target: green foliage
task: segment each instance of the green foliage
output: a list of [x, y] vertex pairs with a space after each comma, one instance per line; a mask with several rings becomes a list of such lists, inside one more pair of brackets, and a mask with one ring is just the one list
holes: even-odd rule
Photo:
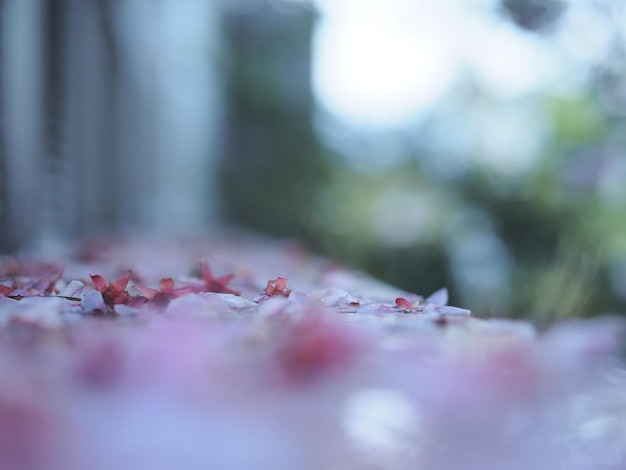
[[[547, 89], [533, 96], [505, 102], [490, 97], [489, 91], [470, 86], [460, 87], [439, 114], [406, 132], [413, 137], [386, 136], [391, 148], [404, 148], [404, 154], [387, 163], [374, 149], [362, 144], [351, 159], [336, 155], [321, 146], [311, 129], [312, 104], [306, 92], [299, 99], [283, 100], [284, 88], [272, 73], [293, 55], [294, 45], [304, 38], [293, 32], [295, 39], [258, 50], [236, 70], [229, 87], [234, 107], [228, 159], [223, 172], [223, 187], [231, 220], [276, 235], [304, 237], [318, 252], [360, 269], [411, 292], [427, 294], [445, 285], [450, 289], [452, 303], [472, 309], [478, 315], [532, 316], [544, 324], [563, 317], [626, 312], [626, 191], [618, 178], [626, 175], [623, 125], [603, 104], [600, 92], [563, 94]], [[518, 145], [526, 144], [525, 139], [536, 139], [531, 159], [520, 168], [508, 163], [506, 152], [517, 152], [517, 142], [504, 150], [488, 145], [491, 138], [498, 138], [500, 116], [517, 118], [523, 127]], [[532, 30], [532, 18], [534, 2], [503, 2], [518, 24]], [[496, 116], [485, 124], [475, 122], [477, 116]], [[557, 21], [556, 9], [544, 20]], [[356, 160], [373, 164], [353, 164]]]

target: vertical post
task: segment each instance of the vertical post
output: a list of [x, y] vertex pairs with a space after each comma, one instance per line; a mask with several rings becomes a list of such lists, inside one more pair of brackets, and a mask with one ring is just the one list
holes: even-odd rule
[[4, 95], [4, 78], [5, 66], [4, 61], [5, 57], [4, 50], [5, 46], [4, 9], [4, 1], [0, 0], [0, 253], [5, 253], [11, 251], [13, 247], [13, 239], [11, 241], [10, 226], [9, 198], [7, 156], [5, 142], [5, 130]]
[[43, 81], [42, 106], [43, 150], [39, 164], [43, 173], [42, 185], [39, 192], [40, 196], [41, 218], [37, 233], [36, 243], [42, 246], [67, 239], [74, 229], [75, 199], [73, 192], [73, 166], [68, 157], [68, 148], [70, 144], [67, 139], [67, 99], [74, 86], [73, 77], [68, 74], [69, 52], [66, 46], [70, 25], [68, 21], [69, 0], [46, 0], [43, 4], [43, 33], [41, 37], [43, 56]]
[[122, 203], [120, 198], [119, 161], [116, 146], [115, 120], [117, 68], [117, 50], [112, 9], [113, 1], [85, 0], [69, 0], [67, 25], [66, 48], [68, 57], [65, 83], [67, 100], [66, 105], [67, 139], [66, 157], [71, 167], [66, 175], [73, 189], [73, 200], [68, 204], [74, 212], [74, 231], [80, 235], [97, 233], [117, 228], [119, 208]]
[[0, 92], [2, 96], [2, 134], [4, 138], [4, 155], [5, 207], [3, 211], [6, 223], [3, 227], [6, 251], [14, 251], [33, 242], [41, 222], [43, 211], [40, 203], [42, 187], [42, 171], [40, 159], [41, 154], [42, 128], [41, 109], [43, 74], [42, 65], [42, 34], [43, 0], [4, 0], [2, 4], [1, 32], [2, 40], [2, 75]]
[[219, 52], [217, 3], [203, 0], [156, 0], [156, 1], [119, 2], [120, 33], [123, 55], [120, 71], [121, 83], [119, 102], [120, 143], [127, 205], [124, 216], [127, 227], [164, 233], [190, 233], [208, 228], [215, 196], [214, 174], [211, 170], [219, 147], [218, 124], [221, 107], [218, 92], [219, 80], [216, 66]]
[[0, 88], [0, 249], [13, 250], [19, 247], [43, 247], [80, 235], [122, 230], [188, 233], [208, 228], [215, 197], [214, 164], [218, 149], [218, 123], [220, 115], [218, 56], [220, 47], [217, 4], [203, 0], [0, 0], [1, 13]]

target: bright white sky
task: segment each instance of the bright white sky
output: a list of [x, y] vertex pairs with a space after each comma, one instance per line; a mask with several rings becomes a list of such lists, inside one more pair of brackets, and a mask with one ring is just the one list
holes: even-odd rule
[[[525, 33], [496, 15], [493, 0], [317, 0], [316, 4], [322, 14], [315, 38], [313, 65], [313, 84], [315, 96], [322, 108], [349, 125], [384, 128], [406, 125], [434, 108], [462, 77], [472, 76], [486, 90], [502, 99], [515, 98], [537, 90], [558, 79], [563, 80], [563, 56], [558, 54], [554, 44], [536, 35]], [[595, 47], [602, 48], [602, 37], [595, 34], [602, 29], [588, 20], [581, 29], [580, 21], [576, 34], [594, 33]], [[571, 49], [574, 55], [581, 46], [574, 44]], [[593, 19], [584, 12], [583, 19]]]
[[369, 1], [358, 4], [348, 1], [342, 3], [329, 1], [323, 8], [325, 14], [317, 32], [314, 62], [314, 83], [315, 91], [321, 104], [332, 113], [348, 120], [372, 124], [389, 124], [410, 119], [416, 111], [432, 106], [436, 100], [450, 89], [458, 73], [459, 63], [457, 52], [445, 37], [447, 33], [424, 19], [415, 23], [404, 21], [393, 8], [383, 1]]

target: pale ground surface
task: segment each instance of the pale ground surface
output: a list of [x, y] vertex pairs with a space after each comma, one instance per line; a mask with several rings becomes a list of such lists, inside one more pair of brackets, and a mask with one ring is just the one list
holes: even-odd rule
[[466, 309], [446, 306], [447, 294], [442, 290], [424, 299], [310, 255], [297, 244], [233, 236], [229, 239], [169, 241], [123, 240], [93, 242], [47, 258], [0, 260], [0, 468], [7, 469], [351, 469], [474, 469], [478, 470], [557, 469], [626, 469], [626, 374], [619, 357], [622, 323], [612, 318], [558, 325], [539, 334], [530, 323], [474, 319]]

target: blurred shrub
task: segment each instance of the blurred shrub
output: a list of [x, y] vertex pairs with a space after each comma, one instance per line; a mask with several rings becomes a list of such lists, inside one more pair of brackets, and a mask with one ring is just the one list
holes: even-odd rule
[[[436, 110], [405, 130], [374, 133], [351, 133], [319, 111], [320, 129], [342, 144], [326, 150], [310, 130], [313, 111], [306, 64], [314, 16], [305, 8], [286, 14], [264, 12], [266, 18], [236, 17], [229, 24], [233, 55], [229, 142], [223, 177], [226, 211], [233, 221], [270, 233], [304, 238], [318, 251], [412, 292], [426, 294], [446, 284], [452, 292], [452, 303], [468, 307], [479, 315], [532, 316], [543, 323], [561, 317], [626, 311], [626, 173], [624, 113], [626, 70], [615, 65], [614, 56], [599, 54], [571, 66], [583, 78], [568, 84], [549, 82], [541, 89], [515, 97], [504, 97], [470, 74], [466, 74]], [[527, 34], [537, 34], [547, 47], [560, 40], [555, 33], [561, 21], [578, 22], [567, 1], [502, 0], [500, 22], [510, 21]], [[577, 5], [592, 25], [604, 18], [590, 6]], [[614, 30], [615, 41], [626, 32]], [[295, 94], [284, 97], [285, 90], [297, 90]]]

